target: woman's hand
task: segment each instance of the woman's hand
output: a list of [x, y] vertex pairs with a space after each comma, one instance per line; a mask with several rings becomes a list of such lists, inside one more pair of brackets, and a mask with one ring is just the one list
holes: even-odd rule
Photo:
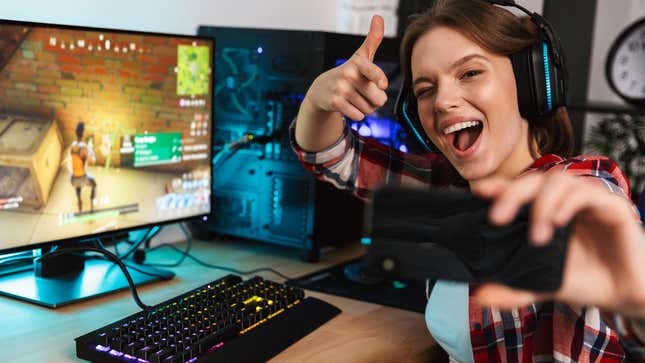
[[384, 31], [384, 21], [379, 15], [372, 18], [370, 29], [363, 43], [356, 51], [349, 60], [337, 67], [327, 71], [317, 77], [310, 87], [300, 107], [296, 122], [295, 137], [297, 144], [302, 148], [309, 151], [319, 151], [331, 146], [342, 134], [344, 126], [342, 115], [354, 120], [362, 120], [367, 114], [371, 114], [378, 108], [384, 105], [387, 100], [387, 96], [385, 92], [388, 82], [386, 75], [380, 68], [373, 63], [374, 56], [382, 40]]
[[645, 317], [645, 233], [642, 226], [637, 221], [629, 201], [608, 191], [604, 186], [559, 172], [535, 173], [512, 180], [493, 179], [481, 182], [473, 191], [477, 194], [494, 200], [488, 216], [493, 224], [503, 225], [511, 223], [522, 204], [533, 202], [530, 215], [529, 239], [537, 245], [545, 245], [551, 238], [555, 227], [562, 227], [573, 221], [573, 226], [565, 263], [562, 287], [553, 294], [543, 294], [513, 289], [497, 284], [484, 284], [476, 291], [475, 296], [480, 303], [507, 309], [538, 301], [557, 300], [576, 305], [594, 306], [629, 316]]
[[322, 111], [333, 112], [338, 112], [354, 120], [362, 120], [365, 115], [373, 113], [376, 109], [384, 105], [387, 100], [387, 96], [384, 90], [387, 88], [388, 82], [386, 75], [378, 66], [373, 63], [374, 56], [382, 40], [384, 32], [384, 22], [380, 16], [374, 16], [371, 22], [370, 29], [363, 43], [356, 51], [349, 60], [337, 67], [323, 73], [315, 79], [307, 94], [305, 99], [310, 105]]

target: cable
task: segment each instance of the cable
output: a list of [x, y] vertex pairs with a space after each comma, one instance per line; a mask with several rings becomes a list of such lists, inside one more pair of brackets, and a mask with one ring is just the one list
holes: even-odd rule
[[213, 157], [211, 162], [214, 167], [227, 160], [234, 154], [244, 146], [248, 144], [252, 138], [249, 134], [245, 134], [240, 138], [225, 144]]
[[33, 260], [35, 261], [67, 253], [82, 252], [98, 252], [108, 257], [113, 262], [118, 265], [124, 274], [128, 282], [131, 293], [136, 303], [143, 311], [148, 312], [152, 309], [152, 307], [143, 303], [140, 299], [133, 281], [126, 267], [118, 256], [105, 249], [93, 247], [86, 246], [82, 247], [71, 247], [58, 249], [40, 256]]
[[118, 249], [118, 244], [123, 241], [119, 241], [115, 242], [114, 239], [114, 238], [112, 238], [112, 242], [114, 247], [114, 251], [115, 255], [119, 256], [120, 254], [119, 250]]
[[282, 134], [280, 130], [275, 130], [271, 135], [258, 135], [247, 133], [241, 137], [225, 144], [222, 147], [213, 157], [211, 161], [214, 168], [219, 164], [227, 160], [243, 147], [253, 144], [259, 144], [263, 145], [273, 141], [279, 140]]
[[[96, 247], [102, 249], [107, 250], [107, 249], [103, 243], [102, 244], [101, 238], [98, 238], [98, 237], [94, 239], [95, 243], [98, 246]], [[119, 255], [117, 251], [116, 250], [116, 245], [115, 248], [115, 253], [117, 256]]]
[[[210, 268], [223, 270], [242, 275], [246, 275], [255, 274], [259, 272], [265, 271], [273, 273], [278, 276], [286, 280], [291, 280], [292, 278], [281, 273], [271, 268], [264, 267], [247, 271], [243, 271], [228, 267], [210, 264], [199, 259], [188, 252], [190, 245], [190, 243], [186, 250], [187, 251], [183, 251], [172, 244], [164, 243], [149, 249], [154, 250], [164, 247], [169, 247], [181, 253], [186, 257], [191, 259], [200, 265]], [[156, 264], [146, 264], [153, 266], [159, 266]]]
[[[177, 262], [169, 264], [158, 263], [154, 264], [147, 264], [145, 265], [156, 267], [176, 267], [180, 265], [184, 261], [192, 247], [192, 238], [185, 228], [182, 222], [179, 225], [182, 230], [187, 238], [187, 246], [185, 251], [180, 251], [182, 252], [182, 256]], [[148, 248], [148, 251], [153, 251], [160, 247], [168, 244], [165, 243], [158, 246], [152, 248]]]
[[[128, 261], [122, 261], [123, 263], [128, 269], [133, 270], [146, 275], [160, 278], [164, 280], [168, 280], [167, 275], [158, 273], [141, 268], [137, 266], [142, 264], [132, 263]], [[112, 261], [110, 259], [103, 256], [88, 256], [84, 255], [85, 259], [94, 259], [106, 261]]]
[[131, 246], [130, 247], [126, 252], [118, 256], [119, 259], [124, 259], [137, 250], [137, 248], [149, 238], [150, 238], [155, 235], [150, 235], [150, 232], [154, 230], [155, 226], [147, 230], [144, 234], [142, 238]]
[[[139, 272], [146, 275], [151, 276], [158, 277], [165, 280], [167, 277], [166, 275], [152, 272], [148, 270], [143, 269], [139, 267], [135, 264], [127, 264], [126, 268], [127, 267], [131, 269]], [[95, 240], [97, 244], [98, 248], [108, 250], [102, 243], [100, 238], [96, 238]], [[100, 260], [111, 261], [103, 256], [88, 256], [85, 258], [102, 259]], [[117, 251], [117, 244], [114, 244], [115, 254], [118, 258], [119, 255]]]

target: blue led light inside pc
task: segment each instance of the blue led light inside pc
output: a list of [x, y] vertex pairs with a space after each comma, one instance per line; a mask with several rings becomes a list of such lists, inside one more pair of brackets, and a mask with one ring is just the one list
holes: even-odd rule
[[359, 135], [367, 137], [371, 137], [372, 136], [372, 132], [371, 128], [368, 125], [364, 124], [360, 124], [362, 125], [358, 126], [358, 130]]
[[[360, 135], [364, 137], [375, 139], [384, 144], [405, 153], [409, 153], [409, 148], [406, 144], [406, 133], [400, 124], [392, 118], [386, 117], [381, 117], [378, 112], [371, 115], [366, 115], [362, 121], [356, 121], [350, 120], [350, 127]], [[347, 61], [347, 59], [336, 59], [334, 66], [337, 67], [341, 65]]]
[[384, 144], [394, 148], [402, 152], [408, 152], [408, 147], [405, 139], [406, 135], [399, 123], [392, 119], [375, 115], [368, 115], [361, 121], [350, 121], [350, 127], [364, 137], [375, 139]]

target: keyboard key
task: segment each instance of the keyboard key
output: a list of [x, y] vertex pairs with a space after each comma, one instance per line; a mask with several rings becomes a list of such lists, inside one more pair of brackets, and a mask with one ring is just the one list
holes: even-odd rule
[[184, 363], [183, 358], [176, 355], [172, 355], [168, 356], [160, 362], [163, 363]]
[[136, 352], [136, 354], [135, 354], [138, 358], [147, 359], [149, 355], [153, 352], [153, 348], [150, 346], [145, 346]]
[[161, 349], [149, 355], [148, 360], [152, 363], [159, 363], [166, 357], [172, 355], [172, 352], [168, 349]]
[[108, 345], [109, 341], [109, 337], [108, 337], [107, 333], [103, 332], [99, 334], [98, 333], [96, 340], [97, 343], [101, 345]]
[[126, 345], [125, 350], [126, 353], [133, 355], [144, 346], [143, 342], [139, 341], [135, 341]]
[[198, 341], [194, 346], [196, 347], [200, 354], [208, 351], [213, 346], [234, 336], [237, 332], [239, 330], [237, 326], [233, 325], [230, 325], [213, 334], [212, 334]]

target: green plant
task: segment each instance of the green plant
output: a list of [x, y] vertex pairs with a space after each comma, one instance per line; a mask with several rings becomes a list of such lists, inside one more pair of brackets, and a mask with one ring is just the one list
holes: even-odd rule
[[592, 152], [609, 157], [616, 161], [621, 169], [629, 180], [631, 187], [631, 193], [634, 201], [642, 191], [645, 185], [645, 117], [641, 116], [634, 116], [623, 114], [609, 114], [591, 128], [585, 142], [587, 148]]

